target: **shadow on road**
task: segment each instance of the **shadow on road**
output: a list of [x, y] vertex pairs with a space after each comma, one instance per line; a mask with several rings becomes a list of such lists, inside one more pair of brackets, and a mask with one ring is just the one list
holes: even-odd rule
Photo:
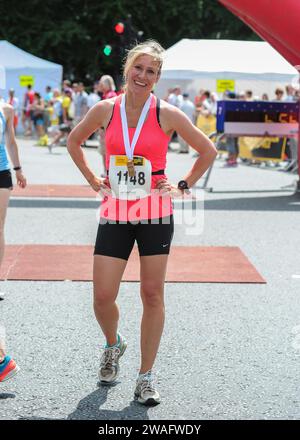
[[9, 393], [1, 393], [0, 391], [0, 400], [2, 400], [10, 398], [14, 398], [16, 397], [15, 394]]
[[[300, 212], [300, 195], [295, 194], [293, 195], [271, 196], [259, 197], [261, 196], [253, 197], [249, 197], [225, 198], [216, 200], [212, 199], [205, 200], [205, 206], [204, 204], [206, 210], [219, 210], [232, 211], [236, 210], [247, 211], [285, 211], [287, 212], [296, 211]], [[216, 195], [225, 193], [214, 192], [215, 196]]]
[[[140, 420], [150, 420], [147, 412], [149, 408], [141, 405], [133, 400], [124, 409], [117, 411], [105, 409], [101, 409], [101, 407], [107, 400], [110, 390], [113, 386], [101, 386], [96, 390], [79, 401], [76, 409], [72, 413], [67, 416], [67, 420]], [[19, 420], [59, 420], [54, 418], [48, 418], [36, 416], [32, 417], [20, 417]]]
[[81, 400], [80, 401], [75, 411], [68, 416], [68, 420], [139, 420], [148, 420], [149, 418], [147, 412], [149, 409], [132, 400], [129, 405], [120, 411], [116, 411], [104, 409], [102, 411], [101, 407], [106, 401], [110, 390], [113, 386], [100, 386], [99, 388]]

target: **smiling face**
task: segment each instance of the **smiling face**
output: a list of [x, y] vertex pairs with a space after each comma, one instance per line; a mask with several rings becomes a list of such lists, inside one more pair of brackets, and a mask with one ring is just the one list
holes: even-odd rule
[[159, 79], [160, 75], [160, 63], [153, 56], [144, 54], [139, 56], [133, 61], [128, 70], [126, 76], [126, 82], [127, 90], [131, 91], [131, 92], [148, 94], [152, 91], [154, 86]]

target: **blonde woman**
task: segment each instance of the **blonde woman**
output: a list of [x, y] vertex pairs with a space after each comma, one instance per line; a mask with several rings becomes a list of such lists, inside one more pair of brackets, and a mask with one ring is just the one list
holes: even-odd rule
[[[153, 368], [159, 347], [164, 325], [165, 314], [164, 299], [164, 286], [167, 264], [173, 233], [173, 221], [171, 195], [181, 196], [185, 190], [193, 186], [209, 167], [217, 154], [214, 144], [177, 108], [157, 98], [151, 93], [160, 76], [164, 51], [158, 42], [150, 40], [136, 46], [128, 52], [124, 68], [124, 95], [104, 100], [94, 106], [79, 125], [73, 129], [68, 140], [68, 149], [72, 158], [86, 179], [94, 190], [103, 194], [104, 198], [101, 207], [100, 219], [94, 254], [94, 311], [99, 324], [106, 339], [106, 344], [100, 363], [99, 379], [103, 384], [114, 383], [119, 373], [119, 360], [126, 350], [127, 342], [118, 330], [119, 310], [116, 302], [122, 277], [131, 251], [136, 239], [140, 256], [140, 293], [143, 306], [143, 313], [141, 321], [141, 362], [134, 394], [139, 403], [146, 405], [154, 405], [160, 403], [160, 397], [154, 382]], [[201, 155], [176, 186], [169, 182], [165, 173], [168, 142], [174, 130], [193, 148]], [[100, 178], [92, 172], [80, 144], [99, 127], [104, 127], [105, 133], [107, 178]]]
[[[23, 174], [21, 169], [17, 145], [15, 137], [14, 124], [14, 110], [12, 106], [4, 103], [0, 103], [0, 267], [3, 259], [5, 243], [4, 238], [4, 227], [7, 209], [11, 191], [13, 186], [10, 168], [6, 151], [6, 144], [16, 176], [17, 183], [21, 188], [25, 188], [26, 184], [26, 179]], [[14, 360], [10, 356], [6, 355], [5, 351], [3, 331], [4, 327], [0, 324], [0, 382], [4, 381], [14, 376], [19, 370], [19, 368]], [[0, 294], [0, 298], [2, 298], [1, 292]]]

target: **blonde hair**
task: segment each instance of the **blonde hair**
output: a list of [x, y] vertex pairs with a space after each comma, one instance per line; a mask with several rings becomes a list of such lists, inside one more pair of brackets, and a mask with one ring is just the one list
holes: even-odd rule
[[115, 83], [113, 79], [110, 75], [104, 75], [100, 77], [99, 83], [104, 83], [107, 88], [111, 91], [115, 91], [116, 89]]
[[142, 43], [138, 44], [128, 51], [124, 62], [123, 71], [123, 77], [124, 85], [126, 85], [128, 71], [132, 66], [135, 62], [138, 57], [142, 55], [149, 55], [153, 57], [155, 61], [159, 63], [158, 75], [160, 75], [161, 70], [163, 62], [163, 56], [165, 51], [163, 47], [155, 40], [149, 39]]

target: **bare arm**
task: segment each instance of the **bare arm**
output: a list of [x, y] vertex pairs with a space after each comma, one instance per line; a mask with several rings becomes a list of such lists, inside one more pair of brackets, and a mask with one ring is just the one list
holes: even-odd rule
[[73, 160], [85, 178], [95, 191], [99, 191], [101, 187], [104, 188], [104, 180], [96, 177], [90, 168], [83, 150], [81, 147], [82, 143], [94, 132], [100, 127], [104, 125], [111, 107], [109, 102], [101, 101], [91, 108], [85, 116], [71, 132], [68, 137], [67, 146], [69, 152]]
[[[13, 125], [14, 113], [13, 107], [7, 104], [4, 108], [7, 123], [6, 130], [6, 141], [7, 149], [10, 158], [13, 165], [13, 168], [17, 167], [21, 167], [20, 162], [18, 148], [16, 141], [14, 127]], [[25, 189], [26, 183], [26, 179], [23, 174], [21, 169], [16, 171], [16, 177], [18, 185]]]

